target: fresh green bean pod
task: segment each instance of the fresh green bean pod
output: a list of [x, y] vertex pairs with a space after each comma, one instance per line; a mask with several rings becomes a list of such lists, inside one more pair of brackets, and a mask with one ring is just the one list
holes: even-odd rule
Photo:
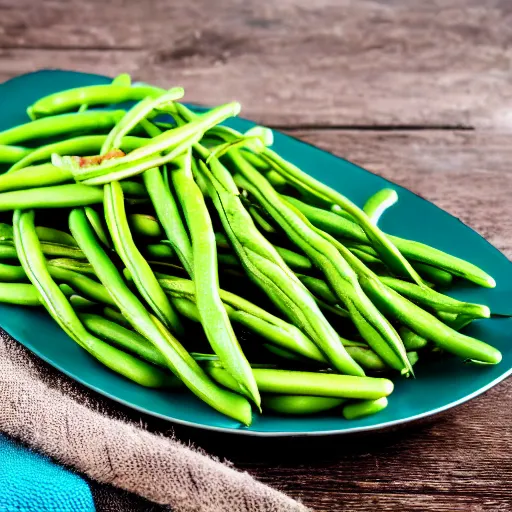
[[166, 244], [149, 244], [144, 247], [145, 253], [150, 257], [158, 259], [166, 260], [174, 258], [175, 254], [171, 246]]
[[445, 270], [440, 269], [430, 265], [422, 263], [416, 261], [412, 263], [416, 269], [421, 276], [426, 280], [431, 282], [435, 285], [441, 287], [447, 287], [451, 285], [453, 280], [453, 275], [449, 272]]
[[329, 240], [325, 240], [301, 214], [286, 205], [265, 178], [236, 156], [232, 156], [238, 170], [243, 176], [237, 174], [234, 179], [241, 187], [246, 189], [269, 213], [285, 232], [292, 242], [298, 246], [324, 274], [333, 290], [350, 313], [357, 327], [373, 349], [393, 368], [399, 371], [412, 373], [401, 339], [393, 327], [368, 298], [361, 288], [356, 275], [344, 257]]
[[0, 243], [0, 260], [13, 260], [18, 259], [16, 250], [14, 246], [10, 245], [1, 245]]
[[75, 313], [67, 299], [48, 273], [44, 256], [40, 248], [34, 224], [34, 211], [22, 212], [18, 210], [14, 214], [13, 220], [16, 248], [22, 265], [30, 280], [37, 290], [41, 301], [50, 314], [70, 337], [100, 362], [114, 371], [144, 386], [151, 387], [165, 387], [168, 382], [168, 377], [164, 372], [105, 343], [87, 332]]
[[38, 100], [27, 109], [27, 113], [31, 119], [35, 119], [47, 116], [53, 116], [78, 109], [81, 105], [85, 104], [91, 106], [122, 103], [129, 101], [138, 101], [149, 96], [154, 96], [162, 94], [163, 90], [159, 88], [145, 85], [131, 86], [115, 85], [109, 84], [107, 85], [96, 85], [80, 87], [58, 92], [44, 97]]
[[[391, 394], [393, 390], [393, 383], [389, 379], [344, 375], [329, 373], [320, 373], [267, 369], [254, 369], [253, 370], [259, 390], [263, 393], [286, 394], [358, 399], [377, 399]], [[207, 373], [218, 382], [231, 390], [236, 387], [236, 382], [225, 369], [211, 365], [206, 367]]]
[[0, 145], [0, 163], [5, 164], [13, 164], [21, 160], [31, 153], [33, 149], [18, 146], [6, 145]]
[[218, 107], [200, 116], [191, 122], [163, 133], [153, 139], [146, 145], [129, 153], [123, 157], [103, 161], [101, 164], [82, 167], [71, 157], [53, 158], [54, 165], [70, 169], [77, 181], [82, 181], [88, 185], [95, 185], [108, 183], [115, 180], [119, 180], [136, 175], [153, 168], [157, 168], [173, 160], [179, 155], [188, 150], [194, 143], [198, 142], [206, 129], [230, 117], [238, 114], [241, 106], [235, 102]]
[[385, 188], [380, 190], [369, 198], [365, 204], [363, 210], [373, 224], [377, 225], [383, 213], [398, 201], [398, 193], [393, 189]]
[[[63, 184], [65, 185], [50, 186], [46, 187], [0, 193], [0, 211], [8, 211], [18, 209], [45, 208], [68, 208], [103, 203], [103, 187], [95, 187], [79, 184]], [[139, 183], [124, 181], [119, 185], [128, 194], [141, 196], [143, 192]]]
[[70, 234], [63, 231], [54, 228], [42, 226], [36, 226], [36, 232], [40, 241], [45, 242], [73, 247], [78, 247], [76, 242]]
[[490, 318], [490, 311], [488, 307], [484, 305], [469, 303], [457, 300], [428, 288], [423, 288], [411, 283], [406, 282], [395, 278], [382, 276], [380, 279], [383, 283], [410, 300], [423, 306], [438, 311], [450, 312], [476, 318]]
[[129, 329], [133, 328], [128, 320], [116, 309], [109, 307], [105, 307], [102, 312], [105, 318], [109, 319], [118, 324]]
[[205, 333], [211, 346], [245, 394], [259, 407], [260, 403], [260, 396], [249, 364], [238, 342], [219, 294], [216, 243], [212, 223], [202, 194], [193, 177], [191, 169], [191, 156], [190, 152], [177, 163], [178, 167], [171, 172], [172, 180], [178, 199], [182, 206], [192, 240], [193, 262], [193, 278], [196, 286], [201, 292], [197, 294], [196, 301]]
[[[30, 151], [26, 156], [18, 161], [9, 169], [8, 173], [12, 173], [16, 170], [20, 170], [27, 167], [31, 166], [35, 163], [51, 159], [52, 154], [65, 155], [75, 155], [80, 156], [93, 155], [99, 153], [103, 144], [107, 138], [107, 135], [86, 135], [71, 138], [45, 145]], [[148, 143], [149, 139], [131, 136], [126, 136], [120, 142], [119, 149], [126, 151], [132, 151]], [[67, 175], [72, 179], [72, 173], [66, 170]]]
[[125, 265], [129, 270], [133, 278], [136, 287], [157, 317], [168, 327], [177, 333], [182, 334], [183, 328], [177, 314], [159, 284], [150, 266], [141, 254], [133, 241], [125, 211], [123, 191], [119, 182], [113, 182], [105, 186], [105, 198], [104, 203], [105, 215], [109, 231], [116, 251]]
[[68, 297], [68, 298], [74, 295], [76, 295], [75, 290], [65, 283], [61, 283], [60, 282], [59, 287], [66, 297]]
[[70, 215], [70, 230], [95, 270], [99, 279], [105, 286], [114, 299], [121, 312], [137, 330], [163, 354], [171, 371], [182, 380], [187, 387], [204, 401], [220, 412], [238, 420], [247, 425], [251, 424], [251, 410], [249, 402], [241, 396], [222, 389], [216, 386], [177, 340], [170, 335], [162, 326], [158, 324], [158, 320], [147, 312], [144, 306], [129, 289], [116, 268], [98, 243], [83, 211], [75, 208]]
[[40, 119], [24, 124], [18, 125], [0, 132], [0, 144], [7, 145], [17, 144], [31, 140], [48, 138], [61, 135], [77, 132], [108, 130], [114, 126], [125, 113], [121, 110], [98, 110], [79, 113], [66, 114]]
[[144, 236], [149, 237], [162, 237], [163, 233], [160, 225], [158, 221], [153, 216], [146, 214], [141, 214], [135, 213], [127, 215], [130, 228], [132, 232], [136, 235]]
[[88, 275], [95, 276], [95, 272], [90, 263], [72, 258], [66, 258], [54, 258], [47, 261], [48, 266], [53, 266], [64, 269], [73, 271], [80, 274], [84, 274]]
[[62, 184], [73, 180], [72, 174], [67, 170], [56, 167], [50, 163], [43, 164], [25, 167], [14, 172], [8, 172], [0, 175], [0, 192], [14, 191]]
[[364, 417], [375, 414], [381, 411], [387, 407], [388, 401], [386, 397], [383, 397], [376, 400], [365, 400], [360, 402], [348, 404], [343, 407], [343, 415], [345, 419], [349, 420], [356, 419]]
[[5, 303], [26, 306], [40, 306], [41, 302], [39, 293], [35, 287], [31, 284], [8, 282], [10, 283], [0, 282], [0, 302]]
[[114, 344], [122, 349], [131, 353], [151, 363], [164, 368], [168, 366], [165, 358], [157, 348], [149, 342], [141, 335], [99, 315], [88, 313], [84, 313], [79, 315], [82, 322], [89, 331], [101, 339]]
[[339, 398], [321, 397], [292, 395], [262, 395], [262, 404], [263, 410], [270, 410], [281, 414], [294, 415], [306, 415], [315, 414], [333, 409], [345, 402], [345, 399]]
[[340, 343], [337, 334], [326, 319], [309, 293], [285, 263], [276, 250], [257, 229], [239, 198], [231, 190], [236, 187], [225, 188], [215, 177], [208, 167], [200, 161], [200, 169], [207, 182], [208, 192], [213, 201], [227, 235], [247, 274], [269, 297], [278, 308], [296, 325], [309, 336], [337, 369], [346, 373], [360, 375], [365, 374], [358, 364], [353, 361]]
[[328, 200], [340, 209], [350, 213], [358, 223], [383, 261], [399, 275], [403, 275], [410, 278], [420, 286], [424, 286], [421, 278], [389, 237], [382, 232], [368, 217], [363, 211], [347, 198], [338, 192], [309, 175], [268, 148], [262, 152], [263, 158], [272, 163], [275, 170], [288, 180], [306, 188], [311, 193], [318, 197]]
[[276, 229], [272, 226], [258, 209], [254, 206], [249, 206], [248, 210], [251, 216], [259, 228], [263, 231], [267, 233], [275, 233]]
[[[468, 280], [483, 287], [494, 288], [496, 283], [493, 278], [476, 266], [466, 261], [421, 243], [389, 235], [390, 239], [397, 247], [404, 256], [414, 262], [418, 262], [436, 267]], [[286, 200], [300, 211], [315, 226], [338, 238], [346, 238], [368, 244], [370, 243], [363, 229], [355, 223], [335, 214], [307, 204], [295, 198], [288, 196], [283, 196]]]
[[0, 263], [0, 283], [18, 283], [27, 279], [25, 272], [21, 266], [17, 265], [11, 265], [3, 263]]
[[411, 351], [415, 351], [423, 348], [427, 346], [428, 340], [412, 331], [408, 328], [403, 326], [399, 328], [399, 333], [403, 341], [406, 350]]
[[98, 238], [106, 247], [111, 248], [111, 242], [109, 237], [108, 232], [105, 228], [104, 223], [99, 213], [91, 207], [87, 206], [83, 209], [86, 215]]
[[[69, 302], [75, 311], [85, 311], [97, 308], [97, 303], [79, 295], [74, 294], [69, 297]], [[64, 285], [59, 285], [62, 286]]]

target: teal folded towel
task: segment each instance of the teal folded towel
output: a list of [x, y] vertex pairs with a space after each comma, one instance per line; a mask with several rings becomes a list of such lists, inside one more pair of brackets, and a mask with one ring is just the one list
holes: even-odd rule
[[48, 458], [31, 451], [15, 443], [3, 436], [0, 436], [0, 512], [94, 512], [95, 508], [90, 489], [87, 483], [79, 476], [54, 463]]

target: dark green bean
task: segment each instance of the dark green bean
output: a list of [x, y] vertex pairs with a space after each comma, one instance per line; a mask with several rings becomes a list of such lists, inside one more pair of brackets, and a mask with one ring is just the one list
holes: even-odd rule
[[98, 243], [83, 211], [76, 209], [71, 212], [70, 219], [70, 230], [95, 270], [99, 279], [105, 286], [114, 299], [121, 312], [140, 333], [153, 344], [165, 357], [169, 368], [184, 382], [187, 387], [204, 401], [217, 410], [242, 422], [247, 425], [251, 423], [251, 408], [246, 399], [239, 395], [224, 390], [218, 387], [212, 382], [178, 341], [170, 335], [156, 319], [148, 313], [143, 305], [129, 289], [116, 268]]
[[134, 213], [127, 216], [131, 231], [137, 235], [149, 237], [162, 237], [163, 233], [160, 225], [157, 220], [153, 216], [146, 214], [140, 214]]
[[403, 341], [405, 348], [409, 351], [413, 351], [418, 350], [427, 346], [428, 342], [425, 338], [417, 334], [406, 327], [399, 327], [399, 333]]

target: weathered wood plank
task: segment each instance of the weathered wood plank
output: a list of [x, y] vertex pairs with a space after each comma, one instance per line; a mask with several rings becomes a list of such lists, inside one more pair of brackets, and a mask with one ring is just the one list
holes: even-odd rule
[[485, 7], [473, 0], [426, 2], [401, 0], [392, 2], [339, 0], [262, 2], [240, 0], [172, 2], [161, 0], [142, 2], [57, 0], [34, 3], [29, 0], [2, 0], [0, 30], [0, 79], [41, 68], [58, 67], [112, 74], [127, 71], [142, 79], [163, 85], [178, 84], [185, 86], [189, 100], [212, 104], [236, 98], [243, 102], [245, 115], [272, 125], [310, 124], [349, 125], [433, 125], [494, 127], [504, 130], [511, 130], [512, 118], [504, 106], [512, 101], [512, 52], [508, 51], [512, 40], [512, 3], [504, 1], [486, 2]]

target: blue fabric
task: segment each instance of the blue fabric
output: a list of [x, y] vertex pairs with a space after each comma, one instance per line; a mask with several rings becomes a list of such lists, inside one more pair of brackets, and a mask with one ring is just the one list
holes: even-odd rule
[[95, 512], [95, 507], [89, 486], [81, 477], [55, 464], [49, 459], [25, 448], [0, 435], [0, 512]]

